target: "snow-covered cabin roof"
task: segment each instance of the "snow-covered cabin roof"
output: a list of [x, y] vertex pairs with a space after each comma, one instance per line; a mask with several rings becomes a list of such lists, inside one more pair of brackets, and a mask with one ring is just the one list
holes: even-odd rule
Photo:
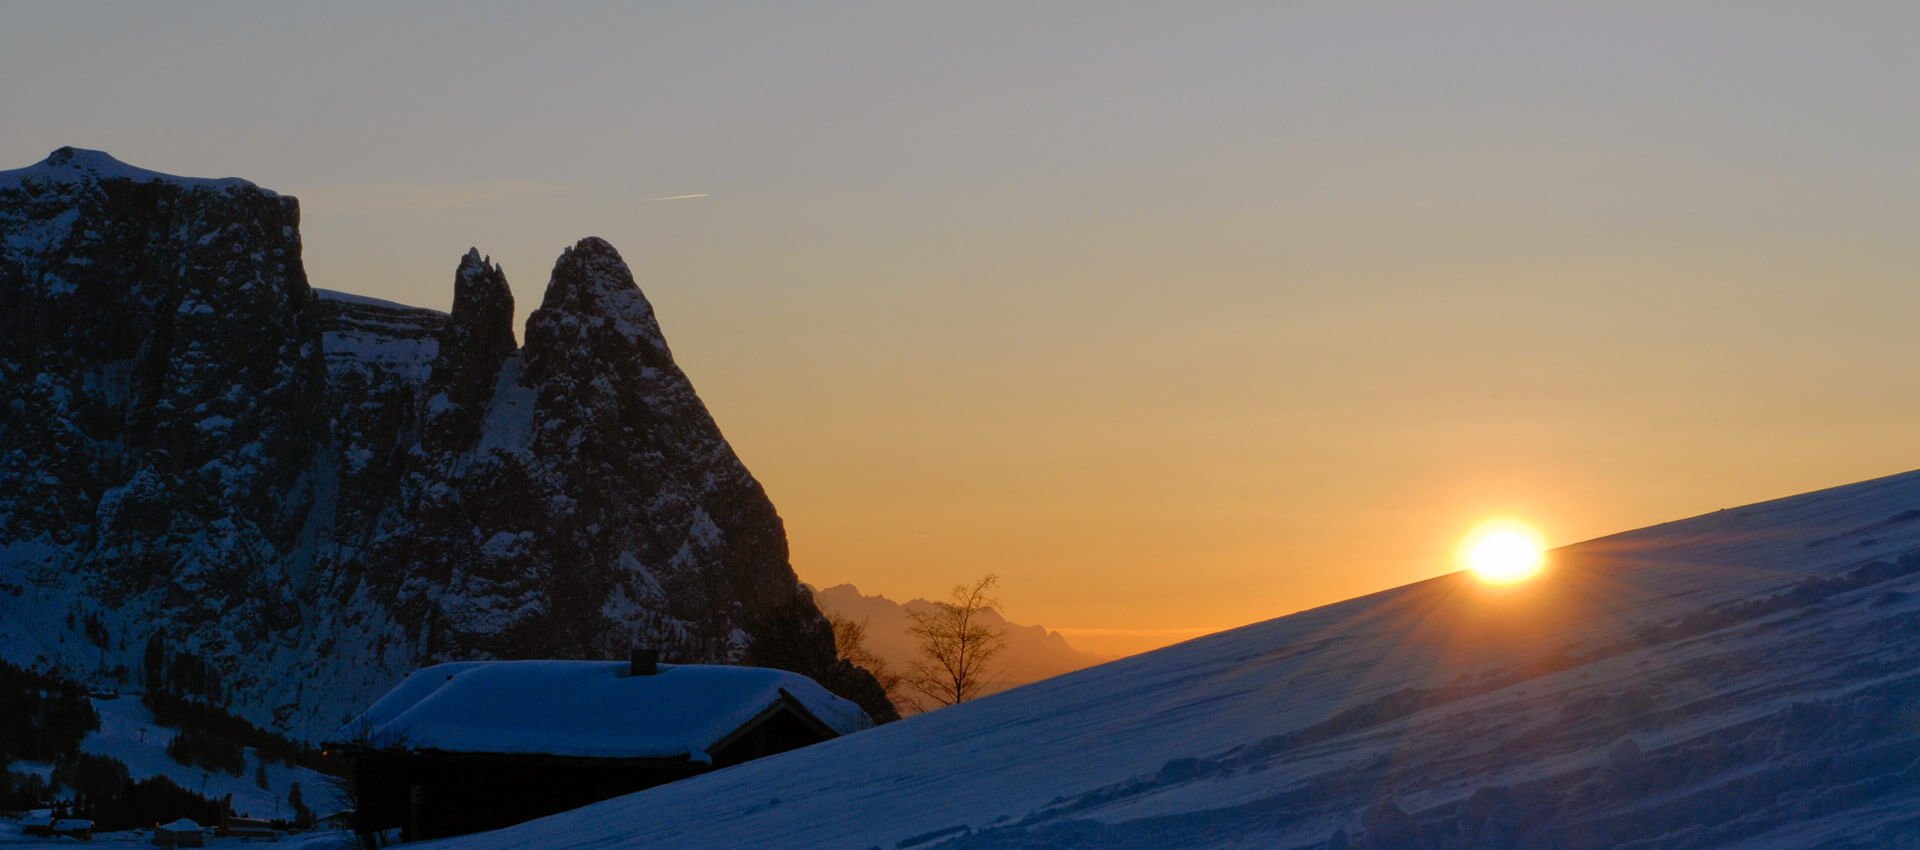
[[856, 704], [833, 695], [810, 678], [788, 671], [755, 667], [662, 664], [652, 675], [630, 675], [628, 662], [540, 660], [445, 663], [416, 671], [341, 732], [343, 740], [361, 739], [375, 748], [602, 758], [686, 758], [707, 762], [708, 750], [784, 700], [792, 701], [834, 732], [844, 734], [871, 727], [874, 723]]
[[182, 818], [173, 822], [157, 827], [157, 830], [169, 832], [196, 832], [204, 830], [202, 826], [189, 818]]

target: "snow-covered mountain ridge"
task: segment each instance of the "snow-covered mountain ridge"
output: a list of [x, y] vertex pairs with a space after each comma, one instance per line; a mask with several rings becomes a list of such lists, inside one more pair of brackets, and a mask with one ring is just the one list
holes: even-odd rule
[[658, 647], [673, 662], [754, 662], [797, 670], [877, 705], [877, 684], [834, 658], [831, 632], [792, 574], [781, 520], [676, 365], [648, 302], [612, 245], [588, 237], [562, 254], [521, 346], [512, 335], [513, 299], [503, 272], [474, 250], [458, 262], [450, 314], [310, 288], [301, 263], [298, 202], [237, 179], [180, 178], [128, 166], [101, 152], [63, 148], [38, 165], [0, 173], [0, 655], [85, 679], [137, 681], [148, 641], [206, 660], [237, 713], [307, 738], [329, 732], [414, 668], [436, 661], [504, 657], [621, 658], [632, 644]]
[[1190, 641], [816, 746], [444, 846], [472, 848], [570, 847], [1069, 848], [1848, 848], [1920, 846], [1920, 473], [1909, 473], [1641, 529], [1556, 550], [1549, 571], [1527, 585], [1493, 589], [1459, 573]]
[[130, 165], [103, 151], [63, 146], [40, 163], [18, 169], [0, 170], [0, 190], [18, 190], [29, 184], [46, 186], [91, 184], [103, 180], [123, 180], [139, 183], [163, 183], [184, 188], [225, 189], [245, 190], [256, 194], [272, 196], [276, 194], [240, 178], [194, 178], [168, 174]]

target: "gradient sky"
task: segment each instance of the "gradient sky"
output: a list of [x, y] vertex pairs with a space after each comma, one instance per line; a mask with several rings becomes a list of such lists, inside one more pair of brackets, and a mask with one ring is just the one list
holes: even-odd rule
[[561, 248], [592, 233], [617, 245], [654, 303], [678, 359], [784, 516], [801, 578], [908, 598], [997, 571], [1008, 617], [1058, 628], [1099, 652], [1137, 649], [1447, 572], [1458, 535], [1492, 513], [1532, 519], [1557, 543], [1919, 466], [1920, 111], [1913, 108], [1920, 10], [1909, 4], [1136, 4], [100, 4], [0, 2], [0, 168], [30, 164], [61, 144], [101, 148], [139, 166], [198, 176], [242, 176], [302, 199], [306, 265], [313, 285], [445, 309], [457, 258], [472, 244], [504, 264], [525, 317]]

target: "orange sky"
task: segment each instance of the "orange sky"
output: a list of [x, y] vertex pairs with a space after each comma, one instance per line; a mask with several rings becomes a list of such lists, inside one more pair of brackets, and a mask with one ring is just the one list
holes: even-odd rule
[[1085, 649], [1121, 653], [1446, 572], [1457, 536], [1491, 513], [1532, 519], [1554, 543], [1916, 467], [1913, 318], [1920, 313], [1920, 113], [1903, 108], [1920, 73], [1914, 10], [1751, 3], [1737, 9], [1631, 4], [973, 4], [963, 7], [343, 4], [83, 7], [22, 3], [0, 30], [0, 168], [30, 164], [61, 144], [100, 148], [141, 166], [200, 176], [237, 174], [302, 198], [307, 267], [314, 285], [444, 308], [456, 260], [472, 244], [504, 263], [524, 316], [561, 248], [590, 233], [612, 240], [636, 271], [683, 366], [785, 517], [802, 578], [907, 599], [997, 571], [1009, 618], [1064, 629]]

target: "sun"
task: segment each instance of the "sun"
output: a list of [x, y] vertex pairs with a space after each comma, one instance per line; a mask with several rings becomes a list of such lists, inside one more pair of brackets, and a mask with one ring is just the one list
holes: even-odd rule
[[1481, 581], [1491, 584], [1512, 584], [1530, 579], [1540, 572], [1545, 565], [1546, 549], [1543, 538], [1538, 531], [1524, 523], [1508, 519], [1496, 519], [1481, 524], [1464, 538], [1459, 548], [1458, 561]]

